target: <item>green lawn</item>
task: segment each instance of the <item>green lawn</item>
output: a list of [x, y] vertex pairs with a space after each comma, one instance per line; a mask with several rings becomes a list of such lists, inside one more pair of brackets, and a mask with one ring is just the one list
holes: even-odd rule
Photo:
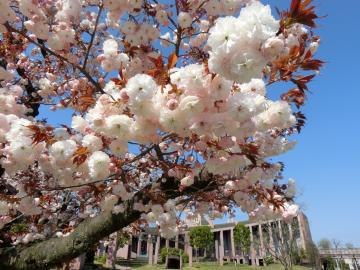
[[[220, 266], [219, 264], [215, 263], [193, 263], [193, 267], [192, 268], [187, 266], [187, 263], [183, 269], [188, 270], [198, 270], [196, 269], [203, 270], [219, 270], [219, 268], [229, 270], [233, 269], [234, 270], [238, 269], [239, 270], [261, 270], [259, 269], [266, 270], [282, 270], [283, 268], [282, 266], [278, 264], [274, 264], [264, 267], [251, 266], [243, 265], [239, 265], [235, 266], [233, 263], [225, 264], [224, 262], [224, 266]], [[146, 266], [137, 267], [133, 269], [142, 270], [160, 270], [165, 269], [164, 265], [153, 266], [145, 265]], [[300, 266], [295, 266], [294, 265], [293, 270], [310, 270], [311, 268], [304, 267]]]

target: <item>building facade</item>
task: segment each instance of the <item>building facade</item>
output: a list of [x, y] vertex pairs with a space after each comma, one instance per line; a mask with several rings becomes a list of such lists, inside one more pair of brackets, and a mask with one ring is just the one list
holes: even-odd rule
[[[319, 254], [321, 258], [329, 258], [329, 257], [335, 260], [336, 264], [336, 269], [339, 270], [341, 269], [341, 261], [343, 261], [348, 266], [350, 270], [359, 270], [360, 268], [360, 248], [334, 248], [330, 249], [319, 249]], [[328, 269], [327, 265], [325, 260], [322, 265], [322, 267], [324, 270]]]
[[206, 220], [201, 217], [184, 227], [177, 236], [172, 239], [166, 239], [161, 237], [156, 228], [147, 228], [137, 235], [133, 235], [126, 246], [118, 250], [117, 256], [127, 259], [134, 258], [148, 259], [149, 264], [158, 264], [160, 250], [165, 247], [182, 249], [191, 259], [195, 254], [195, 250], [190, 246], [189, 231], [193, 226], [209, 225], [214, 235], [214, 244], [207, 250], [207, 254], [200, 250], [200, 255], [205, 256], [211, 260], [217, 260], [222, 264], [224, 260], [229, 261], [236, 261], [241, 264], [260, 265], [265, 265], [264, 257], [270, 255], [289, 243], [289, 239], [292, 239], [297, 248], [307, 250], [307, 244], [312, 242], [310, 230], [307, 218], [304, 213], [300, 213], [290, 225], [280, 219], [255, 222], [240, 222], [250, 229], [250, 237], [251, 243], [249, 252], [243, 252], [240, 247], [235, 244], [234, 237], [234, 229], [237, 223], [233, 222], [229, 222], [222, 224], [213, 224], [210, 220]]

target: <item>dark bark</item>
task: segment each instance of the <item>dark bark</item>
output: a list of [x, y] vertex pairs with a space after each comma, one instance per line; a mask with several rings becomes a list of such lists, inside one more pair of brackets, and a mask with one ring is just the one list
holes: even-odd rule
[[0, 165], [0, 177], [5, 173], [5, 169]]
[[27, 96], [23, 98], [23, 99], [22, 103], [27, 107], [31, 109], [31, 112], [27, 113], [28, 117], [29, 116], [35, 117], [39, 115], [39, 110], [40, 104], [42, 100], [41, 96], [38, 95], [37, 92], [38, 89], [35, 88], [32, 83], [28, 78], [24, 69], [19, 67], [16, 69], [18, 74], [24, 79], [28, 81], [27, 85], [25, 85], [25, 89]]
[[[115, 214], [109, 211], [100, 213], [97, 217], [85, 219], [69, 236], [61, 238], [54, 238], [37, 243], [23, 249], [17, 248], [6, 248], [0, 249], [0, 269], [13, 270], [42, 270], [61, 265], [82, 254], [92, 248], [92, 246], [102, 239], [108, 236], [112, 233], [118, 231], [134, 222], [140, 218], [141, 213], [132, 209], [134, 201], [142, 200], [145, 204], [149, 202], [147, 194], [151, 188], [151, 184], [135, 194], [134, 198], [126, 203], [126, 212]], [[166, 181], [160, 183], [160, 187], [164, 194], [164, 200], [178, 197], [185, 194], [189, 196], [201, 193], [215, 190], [217, 186], [216, 182], [212, 180], [212, 176], [208, 175], [206, 181], [196, 177], [196, 181], [193, 186], [188, 187], [181, 192], [179, 190], [179, 181], [171, 177], [166, 178]]]
[[94, 218], [89, 218], [82, 222], [69, 236], [61, 238], [55, 238], [40, 242], [22, 250], [18, 250], [14, 248], [0, 249], [0, 269], [15, 270], [23, 269], [30, 270], [34, 269], [38, 270], [43, 269], [49, 269], [52, 267], [60, 265], [84, 253], [91, 248], [93, 244], [114, 232], [119, 230], [135, 221], [140, 217], [140, 213], [129, 208], [126, 212], [118, 214], [113, 214], [110, 212], [104, 212]]

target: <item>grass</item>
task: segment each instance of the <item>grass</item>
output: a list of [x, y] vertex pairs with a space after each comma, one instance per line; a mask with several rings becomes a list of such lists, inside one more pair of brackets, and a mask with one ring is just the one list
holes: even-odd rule
[[[217, 263], [193, 263], [193, 267], [188, 267], [187, 263], [183, 269], [188, 270], [219, 270], [219, 268], [229, 270], [261, 270], [259, 269], [266, 270], [281, 270], [284, 268], [279, 264], [274, 264], [267, 266], [263, 267], [253, 266], [243, 265], [239, 265], [235, 266], [233, 263], [223, 264], [225, 265], [221, 266]], [[133, 269], [140, 270], [161, 270], [165, 269], [164, 265], [160, 265], [154, 266], [146, 265], [144, 266], [138, 267]], [[299, 266], [295, 266], [294, 265], [293, 270], [310, 270], [310, 268]]]

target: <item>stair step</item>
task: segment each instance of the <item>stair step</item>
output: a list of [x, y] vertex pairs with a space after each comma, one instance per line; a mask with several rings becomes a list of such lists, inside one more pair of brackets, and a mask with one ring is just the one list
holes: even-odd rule
[[123, 259], [121, 258], [117, 259], [116, 264], [120, 266], [124, 266], [129, 267], [142, 266], [148, 264], [148, 257], [139, 257], [135, 259]]

